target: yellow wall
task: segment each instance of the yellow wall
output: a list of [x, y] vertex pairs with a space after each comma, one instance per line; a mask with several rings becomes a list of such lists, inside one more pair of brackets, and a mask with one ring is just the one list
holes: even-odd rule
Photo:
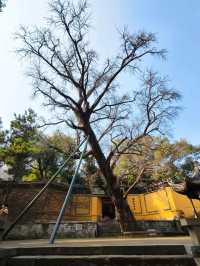
[[[177, 193], [169, 187], [164, 188], [154, 192], [139, 194], [135, 194], [129, 195], [127, 200], [132, 211], [137, 221], [138, 220], [172, 220], [180, 217], [181, 216], [190, 217], [194, 217], [194, 210], [190, 201], [187, 197]], [[196, 210], [200, 212], [200, 203], [198, 200], [194, 200], [194, 205], [195, 203]]]
[[[187, 218], [194, 217], [195, 213], [194, 214], [194, 209], [191, 203], [191, 200], [186, 196], [182, 195], [178, 193], [177, 193], [171, 189], [171, 192], [175, 206], [175, 208], [179, 214]], [[200, 200], [192, 200], [193, 203], [195, 207], [197, 213], [200, 213]]]
[[[194, 211], [189, 198], [177, 193], [169, 187], [164, 188], [154, 192], [139, 194], [129, 194], [127, 200], [132, 212], [136, 219], [137, 220], [173, 220], [178, 218], [181, 216], [190, 217], [194, 217]], [[101, 197], [90, 195], [83, 195], [74, 195], [66, 211], [65, 216], [65, 220], [80, 221], [97, 221], [101, 219], [102, 215], [102, 201]], [[193, 200], [196, 210], [200, 213], [200, 200]]]
[[78, 221], [95, 221], [99, 220], [101, 212], [101, 199], [95, 196], [89, 195], [73, 195], [73, 196], [66, 210], [65, 216], [65, 220]]

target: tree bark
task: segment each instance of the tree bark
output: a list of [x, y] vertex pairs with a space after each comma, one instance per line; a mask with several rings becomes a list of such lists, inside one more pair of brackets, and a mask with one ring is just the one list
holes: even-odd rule
[[44, 173], [41, 160], [39, 157], [38, 161], [38, 165], [40, 176], [40, 177], [42, 181], [46, 179], [44, 176]]
[[96, 160], [100, 170], [106, 180], [107, 185], [106, 190], [106, 191], [108, 195], [111, 199], [115, 207], [116, 218], [120, 225], [121, 232], [127, 231], [128, 227], [128, 223], [133, 222], [134, 218], [126, 199], [124, 199], [122, 191], [120, 190], [120, 186], [118, 182], [117, 183], [117, 178], [114, 174], [112, 168], [111, 170], [110, 164], [107, 163], [105, 156], [102, 151], [95, 134], [88, 121], [84, 121], [86, 120], [82, 118], [81, 119], [83, 122], [85, 135], [89, 137], [89, 143], [93, 152], [93, 154]]

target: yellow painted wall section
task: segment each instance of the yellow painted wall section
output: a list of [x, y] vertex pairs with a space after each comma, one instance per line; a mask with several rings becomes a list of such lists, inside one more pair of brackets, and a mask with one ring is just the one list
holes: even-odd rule
[[[131, 210], [136, 220], [173, 220], [178, 218], [182, 216], [189, 218], [190, 217], [194, 217], [194, 210], [189, 198], [173, 191], [169, 186], [164, 188], [154, 192], [138, 194], [132, 194], [128, 195], [127, 200]], [[65, 216], [65, 220], [78, 221], [99, 221], [102, 217], [102, 198], [97, 196], [89, 195], [74, 195], [66, 211]], [[200, 200], [193, 200], [194, 206], [195, 204], [196, 211], [200, 213]]]
[[139, 194], [133, 194], [128, 196], [128, 203], [137, 221], [138, 220], [173, 220], [176, 215], [176, 211], [172, 202], [172, 198], [171, 194], [168, 194], [168, 190], [165, 188], [166, 189], [162, 189], [155, 192]]
[[97, 211], [99, 210], [99, 198], [91, 195], [73, 195], [65, 214], [65, 220], [76, 221], [95, 221], [98, 219], [98, 215], [99, 215]]
[[[194, 210], [192, 205], [190, 201], [186, 196], [179, 194], [174, 191], [169, 186], [154, 192], [139, 194], [132, 194], [128, 196], [128, 203], [134, 215], [136, 220], [173, 220], [178, 218], [182, 216], [189, 218], [190, 217], [194, 217]], [[197, 212], [200, 212], [200, 201], [196, 200], [193, 200]]]
[[102, 203], [101, 198], [93, 196], [91, 198], [92, 207], [91, 214], [91, 220], [93, 221], [97, 221], [101, 219], [102, 215]]

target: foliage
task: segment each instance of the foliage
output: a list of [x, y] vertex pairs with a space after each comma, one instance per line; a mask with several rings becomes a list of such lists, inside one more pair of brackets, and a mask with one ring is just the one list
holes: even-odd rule
[[[52, 135], [48, 136], [44, 136], [36, 143], [35, 147], [35, 151], [33, 155], [33, 162], [32, 167], [38, 170], [40, 179], [45, 180], [52, 176], [65, 161], [68, 157], [75, 149], [75, 145], [74, 141], [71, 137], [65, 136], [63, 133], [57, 132]], [[75, 161], [73, 157], [66, 165], [59, 174], [57, 180], [69, 181], [74, 172]]]
[[96, 187], [103, 189], [104, 189], [105, 183], [97, 165], [96, 165], [94, 157], [89, 156], [84, 159], [83, 165], [81, 169], [81, 174], [83, 177], [85, 183], [87, 187], [89, 187], [91, 191]]
[[[53, 175], [64, 162], [68, 155], [73, 151], [75, 146], [74, 141], [71, 137], [66, 136], [60, 132], [56, 132], [50, 136], [42, 134], [37, 128], [37, 122], [36, 124], [37, 115], [33, 110], [29, 109], [22, 115], [14, 115], [14, 119], [11, 123], [9, 132], [2, 131], [2, 141], [4, 145], [0, 145], [0, 158], [5, 164], [9, 166], [9, 173], [13, 175], [16, 181], [22, 180], [27, 181], [46, 180]], [[75, 163], [73, 159], [68, 162], [68, 164], [63, 169], [58, 178], [66, 181], [73, 173]], [[7, 141], [5, 143], [5, 136], [7, 137]]]
[[135, 152], [131, 151], [130, 154], [125, 154], [121, 156], [119, 161], [115, 168], [115, 172], [120, 178], [121, 185], [124, 187], [128, 187], [134, 182], [143, 167], [145, 170], [142, 176], [141, 181], [145, 182], [162, 181], [170, 179], [178, 180], [182, 180], [191, 175], [191, 174], [194, 169], [194, 163], [197, 159], [195, 155], [200, 153], [200, 147], [192, 145], [185, 140], [181, 140], [171, 143], [168, 138], [160, 138], [156, 137], [152, 138], [146, 138], [140, 141], [140, 149], [138, 148]]
[[0, 12], [2, 12], [2, 9], [6, 6], [6, 2], [8, 1], [4, 0], [0, 0]]
[[6, 146], [6, 141], [7, 131], [3, 130], [2, 127], [2, 121], [0, 117], [0, 163], [2, 160], [2, 156], [4, 149], [5, 144]]
[[31, 182], [38, 181], [38, 177], [39, 173], [34, 171], [33, 169], [32, 171], [31, 171], [24, 176], [22, 177], [22, 181], [27, 182]]
[[10, 128], [7, 138], [7, 142], [1, 151], [1, 156], [4, 163], [10, 166], [9, 173], [13, 175], [16, 180], [20, 180], [21, 177], [25, 175], [28, 170], [27, 167], [28, 164], [37, 138], [36, 133], [37, 132], [36, 127], [36, 115], [33, 110], [29, 109], [22, 115], [18, 115], [14, 114], [14, 120], [11, 121]]

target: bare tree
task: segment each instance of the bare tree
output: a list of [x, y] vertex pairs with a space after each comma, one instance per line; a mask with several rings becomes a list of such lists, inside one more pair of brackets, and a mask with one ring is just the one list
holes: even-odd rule
[[21, 48], [17, 50], [21, 55], [29, 58], [31, 67], [28, 75], [32, 78], [35, 95], [44, 95], [44, 104], [60, 114], [59, 119], [64, 122], [71, 128], [89, 137], [90, 151], [95, 158], [98, 166], [107, 183], [106, 192], [111, 198], [116, 208], [116, 215], [123, 231], [125, 227], [125, 221], [132, 219], [129, 207], [120, 190], [118, 179], [113, 170], [120, 155], [132, 147], [133, 151], [138, 140], [147, 135], [161, 130], [161, 124], [173, 116], [176, 112], [176, 107], [170, 106], [179, 98], [179, 94], [165, 87], [166, 82], [151, 72], [146, 74], [142, 88], [129, 96], [126, 90], [122, 90], [118, 81], [119, 75], [129, 70], [133, 73], [140, 68], [140, 61], [148, 55], [156, 55], [165, 58], [165, 50], [160, 50], [153, 46], [156, 40], [154, 35], [150, 33], [140, 32], [136, 34], [131, 34], [125, 29], [120, 33], [121, 45], [118, 53], [114, 59], [108, 58], [103, 65], [99, 64], [96, 52], [90, 46], [88, 38], [89, 22], [90, 18], [86, 1], [81, 1], [75, 6], [72, 1], [52, 0], [50, 4], [51, 14], [46, 27], [41, 29], [36, 27], [32, 31], [23, 26], [17, 36], [22, 42]]

